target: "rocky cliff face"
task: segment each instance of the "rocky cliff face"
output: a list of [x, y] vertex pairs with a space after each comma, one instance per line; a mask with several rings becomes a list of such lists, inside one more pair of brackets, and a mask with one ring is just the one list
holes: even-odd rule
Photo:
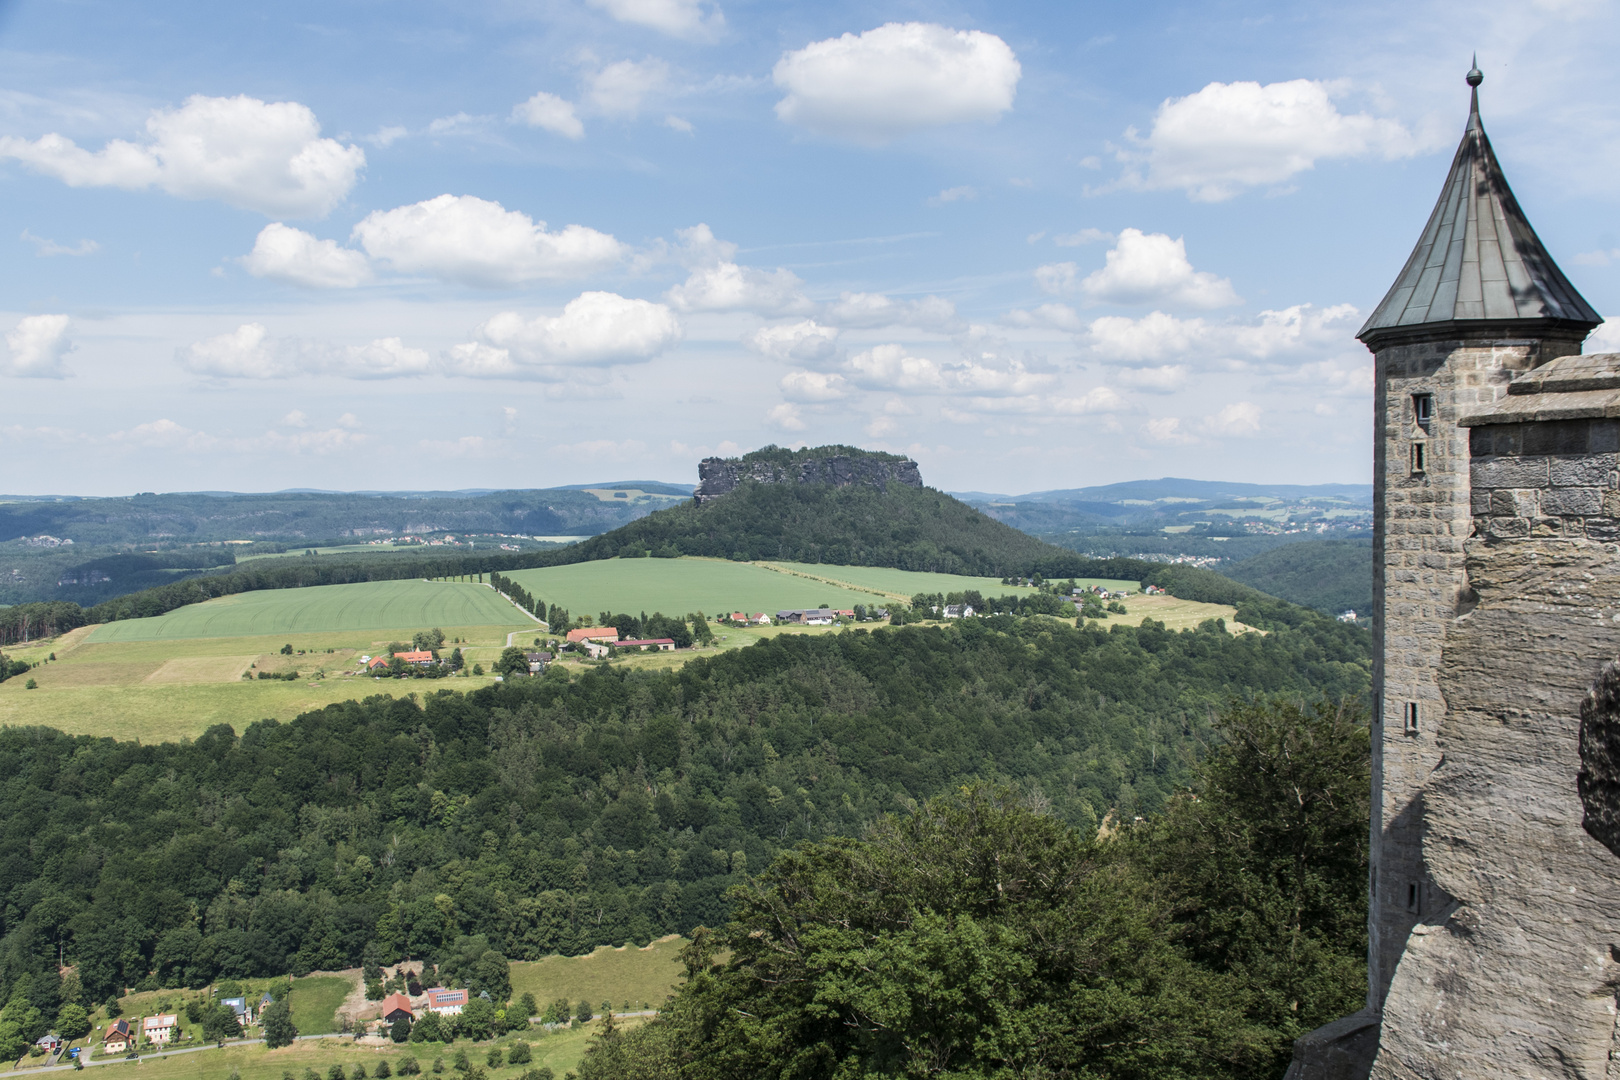
[[700, 485], [694, 493], [699, 504], [724, 496], [745, 482], [773, 484], [826, 484], [836, 487], [867, 485], [883, 491], [892, 483], [920, 489], [923, 485], [916, 461], [888, 456], [839, 453], [816, 455], [812, 452], [809, 456], [796, 454], [788, 458], [747, 456], [741, 459], [707, 458], [699, 464]]

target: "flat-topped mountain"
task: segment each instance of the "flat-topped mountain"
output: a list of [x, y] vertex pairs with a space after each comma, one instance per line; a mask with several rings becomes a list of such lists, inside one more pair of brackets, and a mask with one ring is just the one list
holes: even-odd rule
[[694, 495], [700, 504], [719, 498], [745, 483], [778, 484], [825, 484], [835, 487], [866, 485], [884, 492], [891, 483], [917, 488], [923, 487], [917, 462], [900, 456], [839, 445], [833, 445], [795, 451], [769, 446], [745, 455], [741, 459], [706, 458], [699, 465], [700, 484]]
[[659, 511], [552, 556], [552, 562], [572, 562], [624, 556], [693, 556], [893, 567], [901, 569], [996, 576], [1028, 572], [1055, 559], [1073, 561], [1073, 555], [1001, 523], [943, 492], [923, 486], [917, 463], [901, 456], [836, 445], [796, 450], [767, 447], [736, 459], [706, 459], [699, 468], [702, 481], [693, 502]]

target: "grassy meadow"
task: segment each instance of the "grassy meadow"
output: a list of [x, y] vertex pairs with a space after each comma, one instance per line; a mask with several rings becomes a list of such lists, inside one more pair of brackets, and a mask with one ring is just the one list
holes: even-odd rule
[[183, 607], [158, 617], [126, 620], [98, 626], [91, 636], [91, 642], [140, 641], [187, 638], [243, 637], [253, 635], [367, 630], [403, 627], [505, 625], [514, 628], [535, 625], [486, 585], [406, 580], [280, 589], [237, 594]]
[[598, 1011], [602, 1001], [611, 1001], [616, 1012], [628, 1005], [630, 1011], [658, 1007], [681, 979], [680, 951], [687, 943], [686, 939], [672, 936], [656, 940], [643, 949], [629, 944], [616, 949], [604, 945], [588, 955], [572, 957], [552, 956], [536, 961], [516, 961], [511, 964], [511, 977], [514, 997], [532, 992], [541, 1010], [560, 997], [575, 1002], [586, 1000]]

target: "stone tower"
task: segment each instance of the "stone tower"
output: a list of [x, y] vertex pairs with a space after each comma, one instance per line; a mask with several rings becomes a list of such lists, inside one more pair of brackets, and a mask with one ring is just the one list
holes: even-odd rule
[[1378, 1045], [1387, 996], [1414, 930], [1446, 921], [1456, 901], [1435, 878], [1425, 854], [1428, 787], [1443, 755], [1448, 702], [1443, 675], [1448, 637], [1478, 601], [1465, 564], [1465, 545], [1475, 526], [1471, 508], [1470, 447], [1461, 419], [1506, 397], [1510, 380], [1564, 356], [1579, 354], [1585, 337], [1603, 320], [1575, 290], [1542, 245], [1510, 190], [1480, 120], [1477, 91], [1483, 77], [1476, 68], [1468, 72], [1472, 100], [1467, 125], [1436, 204], [1413, 252], [1385, 297], [1357, 335], [1375, 355], [1374, 501], [1375, 645], [1368, 995], [1366, 1011], [1304, 1037], [1297, 1048], [1292, 1077], [1366, 1077]]

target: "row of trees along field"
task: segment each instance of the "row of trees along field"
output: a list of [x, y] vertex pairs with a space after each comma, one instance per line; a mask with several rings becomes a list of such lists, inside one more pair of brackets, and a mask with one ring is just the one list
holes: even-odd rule
[[1231, 709], [1217, 725], [1226, 740], [1195, 774], [1196, 794], [1178, 795], [1150, 818], [1099, 833], [1067, 823], [1038, 795], [979, 784], [880, 820], [859, 839], [829, 839], [798, 846], [736, 892], [733, 919], [715, 935], [701, 930], [684, 953], [688, 979], [655, 1021], [630, 1033], [605, 1032], [580, 1064], [580, 1080], [738, 1080], [756, 1077], [1080, 1077], [1116, 1080], [1282, 1077], [1297, 1036], [1358, 1008], [1363, 999], [1369, 774], [1367, 729], [1357, 709], [1258, 701]]
[[292, 974], [358, 965], [371, 945], [383, 960], [438, 959], [462, 937], [482, 934], [502, 957], [537, 958], [723, 924], [730, 910], [726, 891], [798, 841], [859, 835], [869, 821], [980, 777], [1043, 792], [1056, 819], [1092, 831], [1110, 811], [1126, 819], [1161, 810], [1211, 740], [1213, 712], [1233, 697], [1282, 693], [1357, 698], [1368, 691], [1368, 635], [1316, 615], [1266, 635], [1231, 636], [1214, 623], [1176, 634], [1155, 623], [1083, 630], [1050, 619], [997, 616], [950, 626], [775, 639], [661, 672], [599, 667], [572, 679], [562, 670], [477, 690], [340, 703], [284, 723], [260, 721], [239, 735], [221, 724], [190, 743], [142, 745], [36, 729], [0, 730], [0, 1000], [21, 977], [71, 963], [94, 1001], [121, 986], [203, 985], [217, 977]]

